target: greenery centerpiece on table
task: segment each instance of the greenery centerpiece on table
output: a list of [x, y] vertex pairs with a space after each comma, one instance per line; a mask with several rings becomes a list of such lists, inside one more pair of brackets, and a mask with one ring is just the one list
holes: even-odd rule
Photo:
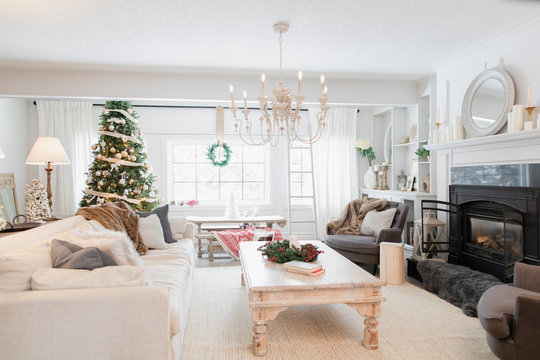
[[376, 157], [375, 153], [368, 140], [364, 140], [358, 139], [356, 142], [356, 149], [360, 154], [363, 157], [368, 159], [368, 161], [370, 168], [372, 165], [372, 161], [376, 159]]
[[257, 249], [262, 252], [262, 256], [266, 256], [268, 261], [270, 261], [281, 264], [295, 260], [305, 262], [312, 262], [317, 260], [319, 254], [324, 253], [324, 251], [318, 249], [318, 247], [312, 244], [305, 244], [299, 249], [294, 246], [290, 247], [288, 239], [283, 241], [269, 241]]

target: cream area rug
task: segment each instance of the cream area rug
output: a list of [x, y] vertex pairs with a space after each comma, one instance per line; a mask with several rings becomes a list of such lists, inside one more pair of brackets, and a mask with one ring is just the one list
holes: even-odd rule
[[460, 309], [424, 290], [408, 283], [400, 286], [384, 286], [383, 293], [387, 300], [382, 306], [382, 314], [379, 320], [379, 349], [368, 351], [360, 344], [363, 337], [363, 319], [354, 309], [342, 304], [292, 307], [280, 313], [275, 320], [268, 323], [268, 355], [262, 358], [254, 357], [251, 352], [252, 334], [252, 325], [247, 289], [240, 284], [240, 266], [232, 267], [195, 268], [193, 294], [182, 351], [182, 359], [349, 359], [445, 359], [496, 359], [487, 346], [484, 332], [477, 318], [466, 317]]

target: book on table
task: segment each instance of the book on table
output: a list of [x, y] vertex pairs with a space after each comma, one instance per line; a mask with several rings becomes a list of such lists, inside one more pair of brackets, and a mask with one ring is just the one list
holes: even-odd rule
[[295, 260], [296, 261], [290, 261], [283, 264], [287, 271], [304, 274], [310, 275], [315, 273], [320, 274], [322, 269], [322, 273], [324, 270], [320, 264], [311, 263], [307, 262], [303, 262]]
[[321, 268], [313, 272], [299, 272], [294, 270], [288, 269], [286, 271], [291, 273], [305, 275], [309, 276], [313, 276], [313, 277], [321, 275], [325, 273], [325, 269]]

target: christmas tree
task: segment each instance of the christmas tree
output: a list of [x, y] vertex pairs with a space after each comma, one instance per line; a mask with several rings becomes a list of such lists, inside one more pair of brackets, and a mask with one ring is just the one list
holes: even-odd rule
[[151, 211], [157, 206], [155, 196], [158, 191], [152, 187], [155, 177], [151, 174], [140, 129], [138, 127], [138, 115], [132, 108], [132, 103], [125, 101], [107, 101], [102, 112], [99, 132], [100, 136], [98, 143], [91, 146], [94, 160], [90, 166], [87, 175], [85, 194], [79, 205], [83, 207], [113, 201], [124, 201], [130, 204], [133, 209], [139, 211]]
[[25, 196], [25, 213], [29, 222], [39, 222], [43, 220], [51, 218], [51, 211], [49, 205], [47, 193], [44, 185], [38, 180], [33, 179], [31, 184], [27, 184], [27, 189], [24, 194]]

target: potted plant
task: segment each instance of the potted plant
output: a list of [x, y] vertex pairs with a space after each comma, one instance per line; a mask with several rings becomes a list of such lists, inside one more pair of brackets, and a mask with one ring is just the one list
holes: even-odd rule
[[364, 185], [368, 188], [373, 189], [376, 187], [377, 183], [376, 175], [373, 170], [372, 163], [376, 158], [375, 153], [370, 145], [370, 142], [367, 140], [358, 139], [356, 142], [356, 149], [362, 157], [367, 158], [368, 160], [369, 167], [367, 171], [364, 176]]
[[427, 161], [429, 161], [430, 153], [430, 151], [424, 148], [424, 145], [427, 143], [425, 142], [423, 143], [421, 143], [419, 148], [415, 151], [415, 154], [421, 159], [427, 159]]

